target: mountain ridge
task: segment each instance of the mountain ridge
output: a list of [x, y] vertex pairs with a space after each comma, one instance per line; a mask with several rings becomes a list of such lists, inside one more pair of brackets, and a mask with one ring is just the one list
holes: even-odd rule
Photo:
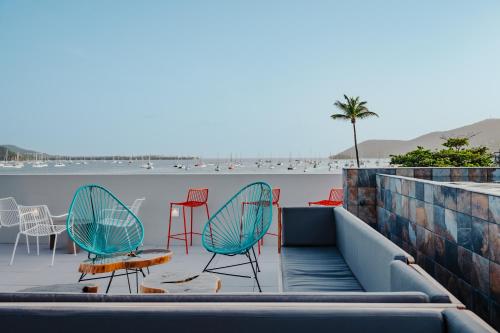
[[[359, 153], [361, 158], [386, 158], [391, 155], [402, 154], [417, 148], [417, 146], [422, 146], [429, 149], [436, 149], [442, 147], [443, 138], [454, 137], [458, 136], [463, 137], [470, 137], [470, 142], [471, 146], [486, 146], [492, 151], [497, 151], [500, 147], [500, 118], [490, 118], [484, 120], [450, 130], [438, 131], [431, 132], [421, 135], [409, 140], [395, 140], [385, 139], [381, 140], [375, 139], [364, 141], [358, 144]], [[334, 158], [350, 158], [355, 155], [353, 146], [332, 156]]]

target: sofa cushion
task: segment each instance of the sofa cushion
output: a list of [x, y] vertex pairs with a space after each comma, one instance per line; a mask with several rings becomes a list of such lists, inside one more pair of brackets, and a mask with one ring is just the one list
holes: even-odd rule
[[430, 281], [419, 273], [409, 265], [401, 261], [397, 260], [392, 262], [390, 266], [391, 278], [391, 291], [419, 291], [428, 295], [431, 302], [436, 303], [452, 303], [447, 293], [443, 290], [434, 285], [435, 281]]
[[334, 217], [332, 208], [316, 207], [311, 208], [300, 207], [296, 208], [282, 208], [283, 238], [283, 246], [335, 246], [335, 228]]
[[352, 271], [357, 279], [366, 291], [391, 291], [390, 276], [390, 263], [395, 259], [411, 262], [413, 262], [413, 258], [407, 253], [357, 217], [341, 207], [336, 207], [334, 211], [337, 241], [336, 242], [337, 246], [349, 267]]
[[363, 291], [362, 287], [349, 268], [337, 248], [333, 247], [282, 247], [281, 262], [283, 278], [283, 291], [288, 292], [298, 291], [302, 292], [325, 291]]

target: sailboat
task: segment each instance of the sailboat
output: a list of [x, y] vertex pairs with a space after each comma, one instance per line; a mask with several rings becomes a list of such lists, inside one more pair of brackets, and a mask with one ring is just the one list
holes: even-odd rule
[[48, 167], [48, 165], [47, 163], [43, 161], [43, 154], [42, 157], [42, 161], [39, 161], [38, 158], [38, 154], [36, 154], [36, 160], [33, 164], [32, 167], [35, 168], [41, 168]]
[[146, 169], [150, 170], [154, 168], [153, 163], [151, 161], [150, 156], [149, 154], [148, 160], [149, 161], [141, 166], [141, 167]]

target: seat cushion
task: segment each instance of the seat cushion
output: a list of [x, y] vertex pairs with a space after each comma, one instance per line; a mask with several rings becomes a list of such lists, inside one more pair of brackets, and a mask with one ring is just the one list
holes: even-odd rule
[[337, 248], [333, 247], [283, 247], [281, 254], [281, 266], [283, 278], [283, 291], [287, 292], [292, 291], [299, 292], [324, 291], [364, 291], [362, 287], [349, 268]]

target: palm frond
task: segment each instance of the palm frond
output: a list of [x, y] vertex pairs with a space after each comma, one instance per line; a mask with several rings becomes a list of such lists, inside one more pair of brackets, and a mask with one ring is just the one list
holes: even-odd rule
[[352, 118], [344, 114], [332, 114], [331, 117], [332, 119], [337, 120], [339, 119], [344, 120], [349, 120]]
[[364, 119], [370, 117], [379, 117], [377, 113], [370, 111], [369, 111], [366, 109], [359, 113], [358, 112], [357, 118], [362, 119]]

